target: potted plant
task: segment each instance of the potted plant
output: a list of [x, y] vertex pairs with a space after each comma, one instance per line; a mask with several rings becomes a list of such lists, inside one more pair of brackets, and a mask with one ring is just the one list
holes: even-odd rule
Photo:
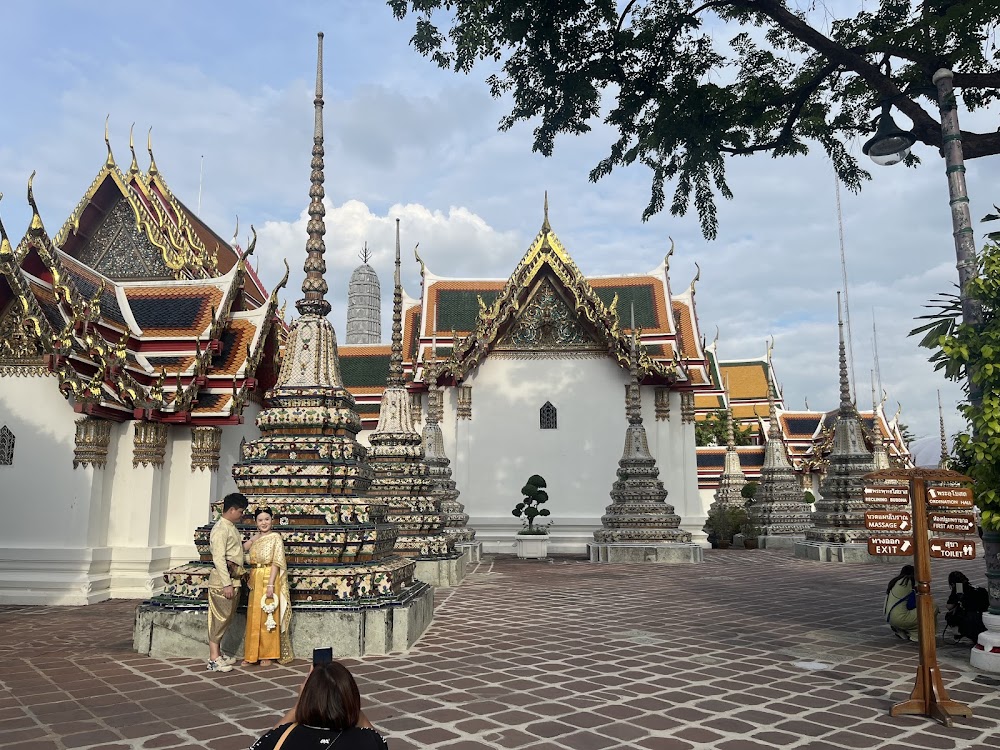
[[519, 558], [530, 559], [543, 559], [547, 556], [548, 534], [548, 527], [535, 522], [537, 518], [550, 516], [550, 510], [539, 507], [548, 501], [548, 495], [544, 488], [548, 485], [540, 475], [532, 475], [521, 490], [523, 497], [512, 510], [512, 515], [524, 519], [524, 526], [516, 536], [517, 554]]
[[704, 528], [714, 548], [727, 549], [731, 546], [734, 534], [749, 520], [746, 511], [742, 508], [729, 506], [715, 509], [709, 512]]
[[741, 526], [741, 532], [744, 538], [743, 543], [745, 549], [757, 549], [759, 544], [760, 529], [749, 520]]

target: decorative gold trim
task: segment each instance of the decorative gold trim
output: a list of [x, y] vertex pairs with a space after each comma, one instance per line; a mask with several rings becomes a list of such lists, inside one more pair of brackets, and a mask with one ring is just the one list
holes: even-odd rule
[[88, 416], [75, 421], [75, 442], [73, 468], [91, 465], [102, 469], [106, 466], [109, 448], [112, 425], [110, 421]]
[[207, 468], [211, 471], [217, 471], [219, 467], [219, 457], [221, 448], [222, 428], [218, 426], [200, 426], [191, 428], [192, 437], [191, 458], [191, 471], [193, 472], [197, 469], [203, 471]]
[[159, 422], [136, 421], [134, 425], [134, 442], [133, 467], [137, 468], [141, 465], [159, 468], [163, 465], [166, 449], [169, 428], [167, 424]]

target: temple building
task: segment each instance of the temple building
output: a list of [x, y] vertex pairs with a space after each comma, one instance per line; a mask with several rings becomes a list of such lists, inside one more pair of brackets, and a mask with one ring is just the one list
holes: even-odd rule
[[106, 135], [107, 159], [89, 188], [53, 240], [36, 206], [32, 180], [27, 185], [32, 222], [15, 249], [0, 228], [0, 420], [17, 442], [0, 481], [9, 504], [0, 537], [0, 602], [82, 604], [113, 597], [144, 598], [161, 588], [163, 571], [194, 556], [191, 529], [208, 521], [209, 503], [228, 487], [241, 440], [257, 435], [252, 419], [264, 391], [274, 382], [282, 323], [277, 319], [277, 292], [268, 293], [247, 261], [254, 245], [244, 253], [222, 239], [171, 193], [151, 153], [147, 171], [141, 172], [131, 143], [131, 165], [124, 171], [116, 164]]

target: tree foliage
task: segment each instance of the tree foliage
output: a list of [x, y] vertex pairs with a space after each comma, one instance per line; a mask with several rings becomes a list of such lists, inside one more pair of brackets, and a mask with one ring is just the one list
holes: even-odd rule
[[547, 485], [546, 481], [539, 475], [532, 475], [521, 490], [523, 498], [512, 510], [512, 515], [516, 517], [523, 517], [527, 525], [527, 533], [535, 533], [536, 529], [534, 525], [536, 518], [550, 516], [550, 511], [546, 508], [539, 507], [548, 501], [548, 494], [544, 489]]
[[[940, 148], [941, 132], [930, 78], [939, 67], [951, 67], [967, 108], [976, 109], [994, 102], [1000, 92], [1000, 68], [995, 36], [1000, 15], [1000, 0], [887, 0], [860, 5], [855, 14], [836, 19], [825, 3], [778, 0], [447, 0], [387, 0], [396, 18], [415, 17], [414, 48], [442, 67], [468, 73], [482, 59], [500, 67], [487, 81], [494, 97], [510, 94], [514, 106], [499, 124], [504, 131], [520, 121], [534, 122], [534, 150], [550, 156], [557, 135], [586, 133], [601, 119], [618, 132], [608, 155], [589, 172], [594, 182], [617, 168], [641, 162], [652, 171], [651, 196], [642, 218], [646, 219], [667, 207], [676, 216], [695, 206], [706, 239], [717, 233], [716, 196], [733, 197], [726, 180], [726, 157], [764, 152], [776, 157], [806, 154], [810, 144], [822, 146], [844, 184], [856, 192], [870, 176], [859, 164], [848, 142], [871, 135], [881, 103], [888, 101], [911, 120], [917, 140]], [[966, 159], [1000, 153], [1000, 132], [962, 133]], [[676, 181], [668, 204], [666, 182]]]
[[[714, 444], [723, 446], [727, 444], [728, 412], [724, 409], [720, 409], [706, 416], [706, 418], [695, 423], [695, 435], [696, 445], [703, 446]], [[736, 445], [748, 445], [753, 443], [753, 433], [748, 427], [744, 427], [738, 422], [734, 422], [734, 436]]]
[[[957, 302], [948, 295], [932, 304], [938, 311], [923, 317], [932, 319], [910, 333], [923, 335], [921, 345], [934, 350], [931, 360], [950, 380], [965, 381], [969, 376], [980, 388], [983, 395], [979, 405], [968, 400], [959, 407], [967, 422], [968, 430], [956, 436], [954, 467], [973, 478], [976, 503], [982, 511], [983, 529], [1000, 532], [1000, 232], [992, 232], [979, 258], [979, 274], [967, 285], [967, 294], [982, 304], [982, 324], [974, 326], [960, 322], [960, 310]], [[985, 220], [1000, 219], [999, 213], [987, 216]], [[967, 381], [964, 386], [968, 394]]]

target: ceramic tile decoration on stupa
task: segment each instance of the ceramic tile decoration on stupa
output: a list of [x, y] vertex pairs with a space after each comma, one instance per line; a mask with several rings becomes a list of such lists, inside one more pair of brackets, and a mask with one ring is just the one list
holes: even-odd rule
[[603, 528], [594, 532], [594, 543], [587, 544], [591, 562], [644, 562], [667, 563], [700, 562], [704, 559], [701, 547], [693, 543], [691, 532], [680, 530], [681, 517], [674, 512], [674, 507], [666, 502], [667, 492], [659, 478], [659, 470], [649, 450], [642, 419], [639, 380], [638, 336], [633, 325], [626, 410], [628, 422], [623, 452], [611, 492], [612, 501], [602, 519]]
[[784, 443], [779, 425], [773, 389], [768, 390], [769, 422], [764, 462], [754, 502], [749, 508], [751, 523], [759, 529], [758, 545], [763, 549], [793, 549], [796, 541], [803, 540], [805, 531], [812, 526], [812, 513], [810, 505], [803, 501], [804, 492], [793, 468], [788, 460]]
[[727, 412], [727, 446], [724, 461], [723, 471], [719, 477], [719, 484], [714, 496], [714, 500], [710, 506], [709, 512], [724, 507], [732, 507], [741, 508], [745, 506], [746, 500], [741, 493], [747, 481], [741, 466], [739, 454], [736, 446], [733, 414], [731, 407]]
[[374, 478], [369, 491], [370, 497], [389, 506], [389, 520], [397, 526], [396, 552], [415, 561], [417, 578], [437, 586], [456, 586], [465, 575], [466, 560], [461, 551], [456, 551], [454, 538], [444, 532], [439, 496], [433, 493], [429, 467], [425, 462], [421, 435], [415, 429], [411, 411], [411, 400], [404, 384], [402, 357], [402, 294], [400, 270], [399, 222], [397, 219], [391, 351], [387, 386], [383, 393], [377, 427], [369, 436], [371, 462]]
[[454, 540], [456, 549], [467, 554], [467, 563], [479, 562], [482, 555], [482, 542], [475, 540], [476, 530], [468, 526], [469, 518], [462, 503], [458, 500], [460, 493], [452, 476], [451, 462], [446, 453], [440, 422], [443, 410], [443, 396], [441, 387], [436, 384], [434, 374], [437, 364], [432, 346], [432, 361], [424, 363], [424, 377], [428, 384], [427, 411], [422, 433], [424, 459], [429, 469], [430, 487], [429, 493], [438, 499], [443, 521], [443, 532]]
[[[433, 589], [414, 578], [414, 561], [393, 554], [397, 528], [387, 520], [389, 508], [376, 497], [365, 495], [373, 476], [365, 450], [356, 437], [361, 427], [352, 396], [342, 385], [335, 332], [327, 317], [331, 307], [326, 298], [323, 189], [322, 72], [322, 33], [319, 37], [314, 140], [303, 296], [295, 305], [301, 315], [291, 325], [280, 373], [257, 420], [262, 436], [243, 445], [242, 460], [232, 471], [238, 487], [250, 499], [250, 512], [263, 505], [273, 509], [275, 527], [284, 537], [293, 612], [292, 640], [298, 653], [331, 644], [339, 656], [406, 650], [426, 628], [433, 615]], [[168, 573], [165, 592], [155, 603], [176, 608], [167, 614], [182, 615], [185, 602], [202, 602], [211, 558], [208, 543], [209, 525], [195, 533], [201, 560]], [[238, 621], [226, 638], [238, 638], [241, 629]], [[161, 630], [178, 629], [175, 621], [160, 624]], [[150, 611], [148, 619], [164, 618], [164, 612]], [[225, 647], [239, 646], [227, 640]]]
[[824, 562], [869, 562], [878, 560], [867, 553], [868, 532], [865, 526], [864, 513], [868, 506], [863, 495], [864, 475], [874, 470], [873, 456], [866, 446], [861, 421], [852, 400], [848, 375], [843, 319], [841, 314], [838, 294], [839, 361], [840, 405], [834, 428], [832, 447], [825, 476], [820, 485], [820, 498], [816, 501], [813, 515], [814, 527], [805, 531], [805, 541], [796, 542], [794, 550], [796, 557]]

